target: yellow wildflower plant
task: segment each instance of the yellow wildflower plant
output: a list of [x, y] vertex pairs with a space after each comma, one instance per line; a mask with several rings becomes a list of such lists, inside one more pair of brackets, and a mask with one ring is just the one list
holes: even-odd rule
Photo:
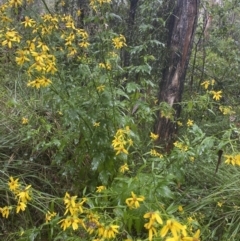
[[125, 129], [118, 129], [114, 137], [114, 140], [112, 142], [113, 149], [116, 151], [116, 155], [123, 153], [127, 155], [128, 153], [128, 148], [133, 145], [133, 142], [131, 138], [129, 138], [130, 130], [128, 126], [126, 126]]
[[140, 202], [142, 202], [146, 199], [145, 198], [144, 196], [139, 196], [139, 197], [135, 194], [133, 193], [135, 192], [131, 192], [132, 197], [131, 198], [127, 198], [125, 202], [126, 202], [127, 206], [131, 209], [136, 209], [140, 207]]

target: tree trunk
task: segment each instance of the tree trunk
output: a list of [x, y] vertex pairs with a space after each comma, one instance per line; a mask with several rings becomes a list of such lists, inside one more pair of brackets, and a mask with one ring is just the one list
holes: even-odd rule
[[190, 55], [197, 22], [199, 5], [199, 0], [171, 0], [175, 4], [174, 7], [173, 12], [169, 18], [167, 25], [168, 35], [167, 48], [168, 54], [165, 69], [164, 67], [162, 78], [160, 82], [158, 98], [159, 103], [165, 102], [174, 109], [174, 121], [161, 115], [161, 110], [159, 111], [157, 120], [155, 126], [155, 131], [159, 136], [158, 144], [165, 143], [169, 146], [174, 141], [174, 137], [177, 131], [176, 121], [180, 114], [181, 108], [180, 104], [183, 91], [185, 77]]

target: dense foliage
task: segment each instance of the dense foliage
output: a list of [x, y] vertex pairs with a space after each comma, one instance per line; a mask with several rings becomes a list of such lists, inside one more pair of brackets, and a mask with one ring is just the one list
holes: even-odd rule
[[[1, 103], [0, 116], [0, 189], [0, 238], [4, 240], [129, 240], [197, 241], [202, 240], [239, 240], [240, 202], [238, 196], [240, 155], [238, 151], [239, 139], [239, 108], [238, 104], [239, 54], [239, 3], [228, 0], [220, 5], [209, 5], [207, 1], [201, 3], [201, 9], [185, 86], [181, 118], [177, 119], [178, 133], [172, 149], [166, 151], [154, 141], [159, 137], [152, 131], [159, 109], [162, 116], [172, 119], [174, 112], [166, 103], [158, 103], [156, 97], [162, 70], [166, 64], [165, 56], [169, 53], [165, 46], [167, 37], [166, 22], [170, 14], [168, 5], [159, 1], [139, 1], [134, 13], [129, 10], [131, 1], [98, 0], [82, 1], [59, 1], [53, 2], [26, 0], [8, 0], [0, 5], [0, 53], [1, 69], [0, 98]], [[211, 27], [206, 30], [206, 21], [211, 17]]]

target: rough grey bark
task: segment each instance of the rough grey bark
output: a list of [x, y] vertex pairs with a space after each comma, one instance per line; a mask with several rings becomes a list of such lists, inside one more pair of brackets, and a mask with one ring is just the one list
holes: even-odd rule
[[[168, 21], [167, 27], [168, 29], [168, 40], [167, 44], [168, 54], [166, 65], [163, 71], [162, 79], [160, 81], [159, 92], [158, 97], [159, 103], [165, 102], [175, 109], [175, 120], [179, 117], [181, 109], [180, 104], [184, 86], [184, 82], [189, 61], [195, 31], [198, 17], [199, 0], [172, 0], [174, 7], [173, 11]], [[159, 134], [159, 143], [171, 143], [176, 132], [177, 131], [175, 122], [161, 116], [159, 111], [158, 118], [155, 125], [155, 133]]]

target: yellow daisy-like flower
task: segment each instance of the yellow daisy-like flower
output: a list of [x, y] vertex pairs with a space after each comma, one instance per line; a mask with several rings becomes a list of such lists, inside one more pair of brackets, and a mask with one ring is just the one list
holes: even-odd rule
[[100, 193], [101, 192], [105, 190], [106, 190], [106, 186], [101, 185], [103, 186], [98, 186], [96, 192]]
[[212, 98], [217, 101], [221, 99], [222, 97], [222, 91], [221, 90], [219, 91], [210, 91], [210, 93], [214, 96]]
[[121, 173], [126, 173], [124, 172], [129, 171], [129, 168], [127, 163], [126, 163], [120, 167], [119, 170]]
[[22, 119], [22, 124], [24, 125], [28, 124], [28, 119], [24, 117]]
[[103, 92], [105, 88], [105, 85], [99, 85], [101, 86], [97, 86], [97, 91], [99, 92]]
[[172, 219], [168, 220], [167, 221], [167, 222], [165, 226], [161, 229], [160, 233], [161, 237], [165, 237], [170, 230], [174, 238], [179, 236], [180, 232], [182, 232], [184, 236], [187, 236], [186, 231], [186, 226], [184, 226], [175, 220], [170, 220]]
[[126, 44], [126, 40], [124, 36], [122, 35], [118, 36], [120, 37], [116, 37], [112, 39], [113, 44], [116, 49], [120, 49], [125, 46], [127, 46]]
[[193, 125], [193, 120], [189, 119], [188, 118], [187, 125], [189, 127]]
[[159, 135], [157, 134], [155, 134], [151, 132], [150, 134], [150, 138], [154, 141], [158, 139], [159, 137]]
[[233, 155], [225, 155], [226, 158], [225, 162], [226, 164], [230, 164], [235, 165], [236, 163], [235, 159]]
[[14, 180], [12, 176], [9, 178], [10, 180], [8, 183], [9, 189], [14, 192], [16, 192], [20, 186], [19, 182], [18, 184], [19, 179], [18, 178]]
[[0, 213], [1, 213], [3, 218], [8, 218], [10, 212], [12, 208], [11, 206], [6, 206], [2, 208], [0, 208]]
[[100, 126], [100, 122], [94, 122], [93, 126], [95, 127], [99, 127]]
[[134, 195], [134, 192], [131, 192], [132, 197], [131, 198], [127, 198], [126, 201], [127, 206], [132, 209], [132, 208], [135, 209], [139, 208], [140, 206], [139, 202], [141, 202], [145, 200], [145, 198], [146, 197], [142, 196], [137, 197], [135, 193]]
[[201, 83], [201, 85], [205, 88], [203, 89], [208, 89], [209, 85], [210, 85], [210, 81], [207, 80]]

